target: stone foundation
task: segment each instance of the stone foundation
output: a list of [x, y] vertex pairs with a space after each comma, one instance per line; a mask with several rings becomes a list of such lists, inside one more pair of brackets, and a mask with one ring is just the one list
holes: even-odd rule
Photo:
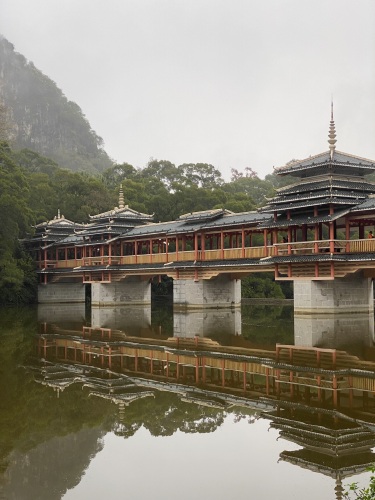
[[64, 282], [66, 283], [52, 283], [40, 285], [38, 287], [38, 302], [42, 304], [50, 304], [54, 303], [58, 304], [67, 303], [85, 303], [85, 285], [80, 282], [74, 282], [70, 283]]
[[122, 281], [111, 283], [92, 283], [91, 288], [92, 286], [91, 302], [92, 306], [106, 306], [129, 305], [147, 305], [151, 304], [151, 285], [149, 280], [144, 280], [139, 277], [131, 276]]
[[221, 308], [240, 307], [241, 303], [241, 280], [231, 280], [228, 276], [222, 275], [210, 280], [201, 280], [197, 281], [189, 280], [174, 280], [173, 285], [173, 301], [175, 309], [183, 309], [187, 308], [191, 309], [210, 308]]
[[316, 281], [304, 280], [294, 282], [294, 314], [332, 314], [373, 313], [374, 309], [373, 288], [372, 279], [359, 276], [347, 278], [337, 278], [333, 280]]

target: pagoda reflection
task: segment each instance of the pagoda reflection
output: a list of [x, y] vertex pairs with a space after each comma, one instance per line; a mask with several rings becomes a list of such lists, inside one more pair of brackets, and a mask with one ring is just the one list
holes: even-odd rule
[[[149, 321], [147, 314], [134, 314], [128, 319], [123, 317], [121, 323], [123, 330], [101, 326], [82, 326], [78, 329], [63, 323], [41, 323], [41, 330], [36, 340], [36, 351], [39, 361], [36, 371], [36, 381], [52, 388], [59, 393], [72, 384], [80, 384], [90, 390], [90, 396], [108, 399], [117, 405], [119, 417], [115, 431], [126, 438], [137, 431], [139, 424], [125, 422], [126, 407], [142, 398], [155, 398], [160, 391], [175, 393], [182, 402], [210, 408], [220, 413], [234, 408], [271, 421], [271, 426], [279, 430], [280, 437], [296, 444], [300, 449], [282, 452], [279, 459], [335, 478], [335, 498], [342, 498], [342, 479], [365, 470], [375, 459], [372, 449], [375, 445], [375, 352], [370, 318], [362, 319], [369, 327], [363, 329], [361, 356], [340, 349], [329, 347], [328, 335], [315, 338], [317, 346], [278, 344], [272, 349], [255, 348], [242, 337], [240, 344], [225, 345], [202, 332], [193, 336], [168, 336]], [[102, 325], [109, 325], [108, 317], [114, 317], [104, 312], [106, 320]], [[198, 323], [196, 314], [192, 321]]]

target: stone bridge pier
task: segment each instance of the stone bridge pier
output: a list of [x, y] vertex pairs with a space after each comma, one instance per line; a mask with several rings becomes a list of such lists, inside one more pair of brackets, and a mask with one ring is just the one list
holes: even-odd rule
[[233, 279], [224, 274], [208, 280], [202, 279], [198, 280], [186, 279], [177, 279], [173, 281], [173, 301], [175, 309], [190, 309], [213, 308], [221, 308], [240, 307], [241, 303], [241, 279]]
[[91, 288], [91, 306], [106, 306], [129, 305], [151, 305], [151, 284], [149, 278], [147, 278], [136, 276], [128, 276], [125, 280], [108, 283], [92, 283]]
[[38, 302], [44, 304], [57, 304], [80, 303], [85, 303], [85, 285], [80, 281], [65, 281], [67, 282], [62, 282], [43, 284], [38, 285]]
[[361, 273], [357, 273], [356, 275], [344, 278], [336, 278], [333, 280], [294, 280], [294, 314], [333, 314], [374, 313], [374, 300], [372, 279], [364, 277]]

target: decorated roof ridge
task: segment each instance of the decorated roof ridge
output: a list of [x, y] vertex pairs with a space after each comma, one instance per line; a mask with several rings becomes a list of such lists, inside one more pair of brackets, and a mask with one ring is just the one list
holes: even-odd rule
[[94, 220], [107, 217], [119, 216], [127, 214], [130, 214], [143, 219], [149, 219], [149, 220], [153, 218], [154, 214], [147, 214], [140, 212], [130, 208], [127, 204], [122, 208], [116, 207], [113, 209], [99, 214], [93, 215], [89, 215], [90, 219], [90, 220]]
[[375, 164], [375, 160], [362, 157], [341, 151], [335, 149], [335, 153], [338, 155], [340, 154], [357, 160], [361, 160], [372, 164]]
[[286, 164], [282, 166], [278, 167], [274, 167], [274, 170], [277, 174], [279, 171], [288, 170], [294, 167], [295, 166], [307, 161], [312, 161], [318, 158], [324, 156], [326, 156], [330, 153], [326, 151], [313, 155], [310, 155], [310, 156], [303, 159], [296, 160], [292, 160]]
[[333, 155], [335, 150], [335, 146], [336, 142], [337, 142], [336, 137], [335, 125], [333, 115], [333, 100], [331, 103], [331, 117], [329, 131], [329, 137], [328, 141], [329, 145], [330, 155], [331, 160], [333, 160]]
[[200, 211], [186, 213], [186, 214], [179, 215], [178, 220], [183, 220], [188, 219], [194, 217], [194, 218], [202, 216], [202, 217], [214, 215], [224, 215], [231, 214], [235, 213], [231, 211], [223, 208], [219, 208], [217, 209], [212, 209]]
[[83, 226], [83, 224], [81, 224], [77, 223], [65, 218], [65, 216], [60, 214], [60, 209], [58, 209], [58, 215], [56, 216], [52, 219], [51, 220], [42, 222], [32, 227], [37, 228], [54, 225], [75, 226]]

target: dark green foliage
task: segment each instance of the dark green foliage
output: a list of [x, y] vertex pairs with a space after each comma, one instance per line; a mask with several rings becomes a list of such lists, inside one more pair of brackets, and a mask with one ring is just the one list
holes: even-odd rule
[[34, 296], [34, 266], [30, 259], [22, 250], [19, 239], [25, 236], [33, 222], [33, 215], [27, 203], [29, 192], [27, 181], [22, 169], [12, 161], [9, 146], [5, 143], [0, 143], [0, 304], [20, 304], [30, 301]]
[[253, 274], [246, 277], [241, 280], [242, 292], [242, 298], [285, 298], [282, 290], [279, 284], [273, 280], [273, 275], [268, 273], [259, 273], [257, 274]]

